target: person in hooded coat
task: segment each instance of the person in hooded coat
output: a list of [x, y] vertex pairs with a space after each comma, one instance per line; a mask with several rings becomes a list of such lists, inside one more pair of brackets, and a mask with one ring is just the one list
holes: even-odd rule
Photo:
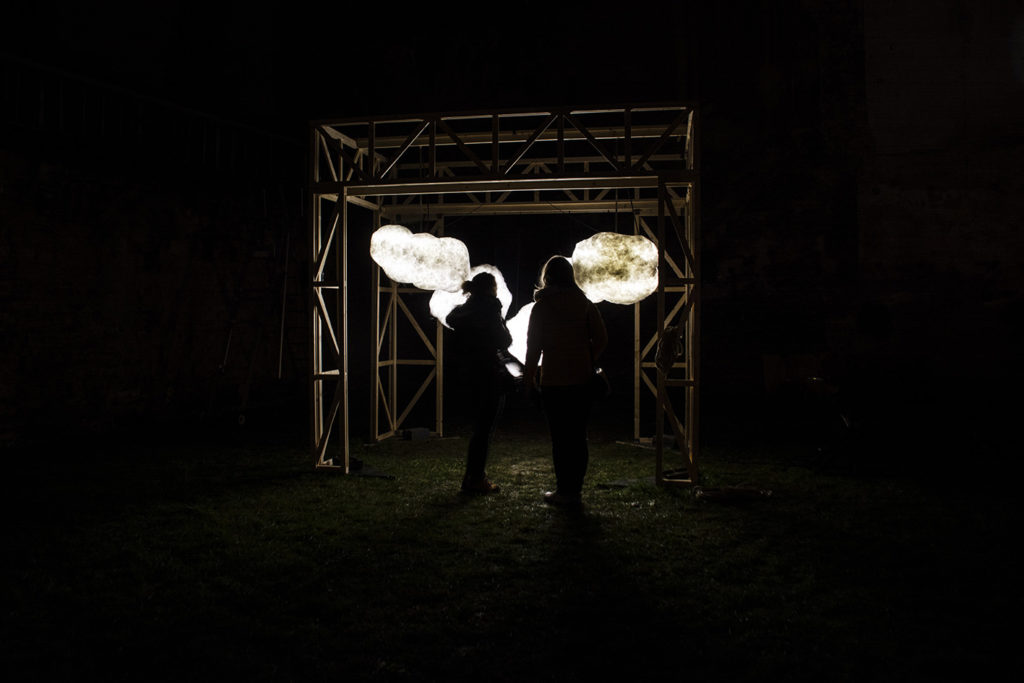
[[556, 490], [544, 493], [544, 500], [551, 504], [580, 504], [582, 487], [588, 463], [587, 427], [592, 401], [589, 382], [595, 368], [594, 362], [607, 346], [607, 332], [597, 306], [589, 301], [576, 283], [571, 262], [563, 256], [553, 256], [544, 265], [534, 298], [535, 304], [529, 319], [524, 375], [525, 386], [529, 388], [537, 385], [538, 366], [540, 362], [539, 383], [542, 405], [550, 430]]
[[512, 339], [502, 317], [501, 304], [497, 297], [497, 284], [493, 275], [483, 272], [463, 284], [463, 291], [470, 296], [465, 303], [454, 308], [447, 316], [446, 323], [454, 332], [454, 354], [457, 366], [457, 375], [466, 397], [472, 424], [472, 433], [467, 452], [465, 473], [461, 488], [464, 493], [497, 493], [500, 487], [488, 480], [485, 469], [489, 449], [498, 420], [504, 406], [509, 377], [500, 356], [510, 346]]

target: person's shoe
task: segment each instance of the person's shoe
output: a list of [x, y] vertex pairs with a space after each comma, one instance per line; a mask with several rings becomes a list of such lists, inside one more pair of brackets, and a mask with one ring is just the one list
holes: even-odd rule
[[462, 484], [461, 491], [468, 494], [484, 494], [497, 493], [500, 491], [500, 487], [486, 479], [482, 479], [474, 482], [465, 482]]
[[557, 491], [547, 491], [543, 497], [545, 503], [553, 505], [572, 506], [577, 506], [582, 503], [581, 496], [578, 495], [574, 496], [561, 493]]

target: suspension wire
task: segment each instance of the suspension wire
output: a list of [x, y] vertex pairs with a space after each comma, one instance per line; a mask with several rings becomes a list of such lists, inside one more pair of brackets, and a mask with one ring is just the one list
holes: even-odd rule
[[477, 207], [470, 212], [459, 217], [451, 222], [446, 224], [448, 226], [454, 225], [463, 220], [473, 215], [482, 208], [486, 205], [483, 201]]
[[639, 219], [635, 207], [633, 200], [633, 196], [630, 195], [629, 199], [632, 216], [632, 221], [634, 230], [634, 234], [640, 234], [639, 225]]
[[613, 225], [613, 230], [616, 234], [618, 231], [618, 186], [615, 189], [615, 205]]
[[[618, 211], [619, 187], [614, 187], [614, 196], [615, 200], [613, 216], [613, 232], [618, 233]], [[619, 141], [615, 139], [613, 155], [617, 163], [619, 157]]]
[[567, 212], [561, 209], [550, 202], [545, 200], [548, 205], [557, 212], [565, 214], [569, 216], [571, 220], [573, 220], [579, 223], [595, 234], [601, 231], [589, 224], [575, 217], [575, 215], [571, 212]]

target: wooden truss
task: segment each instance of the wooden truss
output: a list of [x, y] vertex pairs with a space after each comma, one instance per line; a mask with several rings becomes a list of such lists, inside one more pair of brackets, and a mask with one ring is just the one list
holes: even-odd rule
[[[699, 229], [698, 122], [696, 109], [681, 103], [622, 107], [539, 109], [313, 122], [310, 135], [311, 253], [311, 440], [317, 467], [349, 469], [348, 302], [349, 206], [370, 210], [373, 224], [429, 221], [440, 236], [447, 216], [471, 215], [631, 212], [634, 217], [634, 232], [655, 241], [660, 254], [660, 276], [654, 321], [634, 304], [634, 439], [640, 440], [642, 400], [654, 401], [656, 476], [658, 483], [693, 483], [697, 480], [699, 375]], [[416, 403], [432, 392], [435, 399], [435, 433], [442, 433], [443, 368], [441, 327], [427, 331], [405, 301], [423, 291], [389, 282], [374, 265], [374, 371], [371, 375], [373, 438], [394, 435]], [[424, 358], [401, 358], [397, 341], [399, 320], [407, 321], [425, 349]], [[430, 369], [404, 406], [397, 400], [402, 367], [425, 366]], [[665, 463], [666, 421], [684, 462], [678, 468]], [[331, 437], [336, 434], [340, 441], [330, 450]]]

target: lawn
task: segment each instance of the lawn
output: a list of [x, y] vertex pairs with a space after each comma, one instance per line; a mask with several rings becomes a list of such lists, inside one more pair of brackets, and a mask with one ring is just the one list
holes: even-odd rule
[[553, 484], [544, 431], [511, 422], [500, 428], [487, 470], [503, 491], [484, 498], [458, 494], [465, 438], [456, 428], [447, 438], [351, 445], [369, 477], [315, 472], [303, 439], [246, 432], [179, 436], [164, 443], [124, 442], [71, 460], [24, 454], [3, 488], [8, 505], [3, 566], [3, 659], [6, 680], [455, 680], [479, 676], [495, 681], [648, 680], [980, 680], [1010, 657], [1010, 624], [1021, 606], [1015, 555], [1016, 502], [1010, 498], [898, 475], [831, 469], [787, 446], [706, 442], [702, 458], [704, 487], [745, 486], [771, 490], [770, 497], [731, 501], [699, 499], [692, 490], [653, 486], [653, 452], [594, 429], [583, 511], [546, 507], [540, 495]]

